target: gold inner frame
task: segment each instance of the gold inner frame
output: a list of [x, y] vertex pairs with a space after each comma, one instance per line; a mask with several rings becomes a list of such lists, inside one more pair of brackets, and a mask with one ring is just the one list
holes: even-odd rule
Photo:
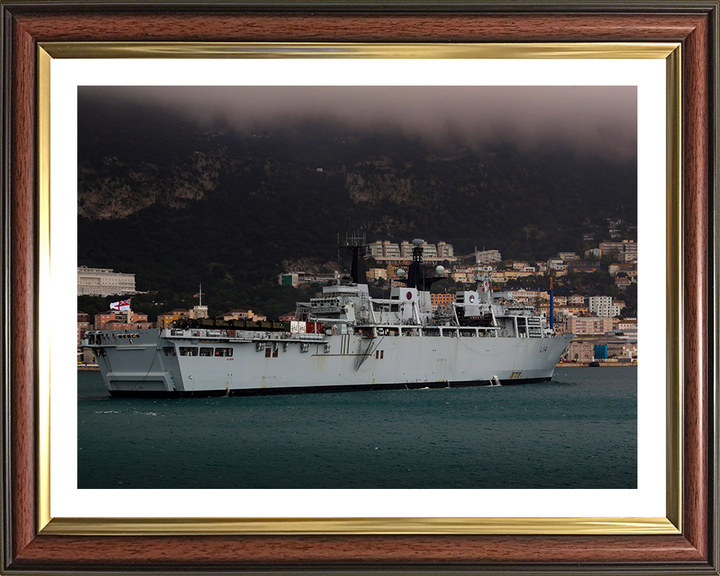
[[[681, 63], [679, 43], [423, 44], [241, 43], [134, 43], [70, 42], [66, 43], [40, 43], [38, 49], [38, 117], [37, 162], [38, 178], [39, 310], [38, 457], [38, 528], [42, 534], [92, 535], [275, 534], [569, 534], [595, 535], [646, 534], [677, 534], [681, 533], [682, 451], [682, 388], [680, 375], [682, 366], [681, 222]], [[50, 232], [50, 74], [52, 58], [350, 58], [559, 59], [666, 59], [666, 161], [667, 255], [666, 472], [666, 518], [556, 518], [540, 517], [518, 518], [134, 518], [52, 518], [50, 512], [50, 334], [48, 285], [51, 259]]]

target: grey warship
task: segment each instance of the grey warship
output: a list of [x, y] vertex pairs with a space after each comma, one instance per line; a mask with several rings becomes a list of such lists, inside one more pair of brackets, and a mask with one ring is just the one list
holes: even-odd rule
[[373, 389], [475, 386], [540, 382], [551, 380], [557, 362], [573, 336], [556, 334], [546, 325], [545, 316], [492, 290], [489, 284], [479, 273], [474, 289], [457, 292], [455, 301], [447, 310], [431, 310], [430, 285], [441, 278], [437, 273], [430, 277], [423, 261], [423, 240], [414, 240], [412, 262], [403, 276], [404, 285], [391, 287], [389, 298], [371, 298], [368, 288], [364, 260], [366, 245], [360, 240], [346, 245], [352, 256], [351, 276], [324, 287], [321, 295], [297, 306], [296, 319], [290, 322], [223, 321], [207, 319], [177, 324], [167, 329], [105, 330], [86, 332], [82, 345], [93, 351], [109, 393], [114, 396], [190, 396], [314, 392]]

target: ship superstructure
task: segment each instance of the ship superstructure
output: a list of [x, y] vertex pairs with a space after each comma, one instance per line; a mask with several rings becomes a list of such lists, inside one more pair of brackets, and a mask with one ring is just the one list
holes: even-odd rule
[[398, 270], [403, 285], [391, 287], [389, 298], [372, 298], [369, 293], [364, 266], [364, 242], [355, 239], [347, 244], [353, 261], [350, 279], [337, 279], [323, 289], [321, 295], [297, 306], [296, 320], [285, 322], [224, 321], [205, 319], [177, 323], [171, 328], [156, 330], [87, 331], [82, 345], [93, 350], [108, 390], [113, 395], [172, 395], [244, 394], [355, 389], [443, 387], [550, 381], [556, 363], [573, 336], [553, 334], [541, 313], [493, 293], [487, 280], [479, 275], [475, 289], [457, 292], [455, 302], [445, 309], [432, 310], [429, 287], [443, 276], [441, 266], [430, 276], [422, 260], [422, 240], [414, 241], [413, 260], [407, 271]]

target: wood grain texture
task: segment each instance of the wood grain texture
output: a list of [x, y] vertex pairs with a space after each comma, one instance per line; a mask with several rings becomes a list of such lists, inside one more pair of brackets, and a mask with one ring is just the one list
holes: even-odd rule
[[578, 41], [659, 41], [686, 37], [697, 27], [699, 19], [697, 15], [681, 16], [643, 16], [642, 26], [637, 26], [638, 17], [626, 14], [588, 16], [555, 14], [490, 14], [477, 16], [432, 14], [396, 16], [320, 14], [305, 16], [281, 13], [269, 15], [258, 14], [236, 15], [151, 14], [89, 15], [42, 15], [17, 17], [19, 25], [39, 41], [127, 40], [156, 41], [267, 41], [423, 42]]
[[[14, 17], [14, 59], [13, 230], [16, 246], [13, 251], [13, 451], [15, 480], [12, 487], [14, 569], [28, 571], [50, 568], [72, 570], [115, 567], [228, 569], [232, 567], [274, 568], [336, 566], [384, 567], [503, 566], [536, 563], [553, 566], [591, 564], [603, 567], [638, 564], [687, 570], [708, 569], [708, 516], [707, 462], [708, 294], [707, 260], [710, 165], [707, 151], [711, 68], [709, 18], [707, 13], [629, 14], [438, 14], [232, 13], [94, 13], [90, 9], [84, 12], [18, 12]], [[69, 537], [36, 535], [34, 493], [34, 325], [35, 213], [34, 186], [34, 42], [83, 40], [282, 41], [374, 42], [613, 41], [683, 41], [684, 170], [683, 239], [685, 250], [685, 360], [683, 377], [685, 386], [684, 495], [683, 508], [685, 527], [684, 536], [574, 537], [509, 536], [213, 537]]]
[[12, 413], [11, 428], [12, 481], [13, 501], [13, 551], [16, 556], [35, 536], [35, 417], [34, 384], [36, 379], [34, 318], [35, 314], [36, 251], [35, 236], [36, 221], [34, 108], [35, 102], [34, 73], [34, 45], [32, 36], [21, 32], [12, 39], [16, 63], [12, 93], [15, 104], [12, 135], [13, 141], [11, 183], [11, 209], [12, 235], [10, 279], [11, 315], [11, 376], [13, 387], [10, 409]]
[[391, 537], [369, 536], [347, 537], [336, 536], [254, 537], [147, 537], [143, 538], [123, 537], [40, 537], [23, 552], [16, 566], [39, 569], [68, 560], [70, 568], [104, 566], [120, 566], [130, 561], [141, 561], [144, 565], [173, 567], [193, 565], [206, 569], [226, 567], [239, 564], [248, 566], [274, 564], [311, 565], [406, 564], [494, 564], [507, 562], [578, 563], [615, 563], [641, 560], [667, 563], [702, 561], [702, 557], [682, 536], [629, 538], [623, 537], [553, 537], [531, 536], [510, 537], [494, 536], [395, 536]]
[[684, 263], [685, 275], [683, 279], [685, 295], [684, 312], [684, 383], [686, 387], [684, 410], [685, 438], [683, 470], [685, 487], [683, 509], [685, 537], [705, 556], [708, 552], [708, 437], [708, 379], [710, 373], [708, 339], [708, 320], [711, 316], [709, 308], [708, 241], [711, 231], [708, 227], [709, 191], [711, 180], [708, 161], [709, 113], [709, 99], [708, 22], [701, 22], [687, 39], [684, 48], [688, 56], [683, 60], [683, 146], [684, 166], [683, 189]]

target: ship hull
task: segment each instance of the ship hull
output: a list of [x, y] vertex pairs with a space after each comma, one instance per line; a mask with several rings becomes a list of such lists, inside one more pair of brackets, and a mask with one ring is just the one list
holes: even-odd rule
[[[328, 393], [379, 390], [393, 390], [406, 389], [410, 390], [494, 386], [490, 381], [481, 381], [441, 382], [417, 383], [401, 383], [319, 386], [306, 385], [281, 388], [244, 388], [227, 390], [189, 391], [142, 391], [109, 389], [110, 395], [116, 397], [176, 398], [234, 396], [251, 396], [281, 394], [319, 393]], [[514, 385], [531, 384], [552, 381], [552, 376], [542, 378], [509, 380], [498, 385]]]
[[98, 364], [109, 393], [118, 396], [178, 396], [237, 395], [382, 389], [451, 387], [530, 383], [550, 380], [558, 359], [570, 340], [569, 336], [538, 338], [462, 337], [458, 331], [445, 331], [439, 336], [401, 336], [389, 329], [386, 335], [369, 338], [356, 334], [311, 334], [303, 335], [266, 332], [211, 336], [209, 331], [176, 331], [136, 330], [123, 335], [104, 332], [101, 341], [89, 347], [97, 350]]

